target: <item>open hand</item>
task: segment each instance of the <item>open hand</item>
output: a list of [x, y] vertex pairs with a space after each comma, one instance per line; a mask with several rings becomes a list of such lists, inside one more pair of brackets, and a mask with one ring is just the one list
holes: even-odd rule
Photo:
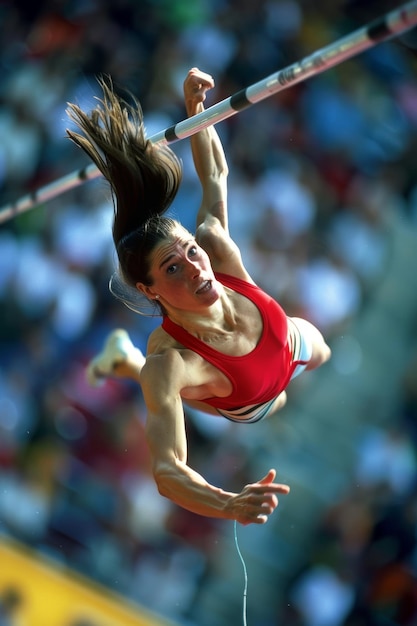
[[270, 469], [266, 476], [265, 476], [257, 482], [246, 485], [240, 493], [230, 499], [227, 505], [227, 509], [231, 512], [231, 516], [241, 524], [246, 525], [251, 523], [262, 524], [267, 522], [270, 514], [275, 510], [278, 505], [278, 499], [277, 494], [288, 494], [290, 490], [288, 485], [277, 483], [274, 482], [276, 475], [275, 469]]

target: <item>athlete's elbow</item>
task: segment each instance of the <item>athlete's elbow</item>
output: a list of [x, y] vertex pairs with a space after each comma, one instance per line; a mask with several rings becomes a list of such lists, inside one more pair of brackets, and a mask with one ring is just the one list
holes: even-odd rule
[[166, 478], [166, 477], [158, 473], [154, 473], [154, 478], [157, 489], [159, 494], [164, 497], [169, 498], [170, 491], [169, 486], [169, 482]]
[[227, 162], [224, 160], [222, 160], [218, 167], [218, 177], [220, 180], [225, 179], [227, 179], [229, 174], [229, 168]]
[[176, 474], [175, 469], [170, 465], [164, 464], [160, 464], [153, 467], [153, 475], [156, 486], [158, 491], [160, 495], [167, 498], [172, 499], [173, 487], [175, 480]]

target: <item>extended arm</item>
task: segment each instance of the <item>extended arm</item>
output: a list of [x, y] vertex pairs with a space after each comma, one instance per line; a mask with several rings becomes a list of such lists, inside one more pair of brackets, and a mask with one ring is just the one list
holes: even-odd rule
[[193, 512], [204, 516], [228, 519], [234, 519], [243, 524], [255, 523], [260, 524], [265, 523], [278, 504], [276, 493], [286, 494], [290, 490], [287, 486], [274, 483], [275, 470], [270, 470], [262, 480], [246, 486], [240, 493], [229, 492], [210, 484], [197, 472], [187, 465], [187, 444], [183, 408], [181, 398], [178, 392], [178, 384], [182, 384], [186, 373], [181, 356], [175, 351], [169, 351], [163, 354], [150, 357], [142, 372], [141, 382], [148, 411], [146, 432], [152, 458], [154, 476], [160, 493], [180, 506]]
[[[193, 158], [196, 171], [202, 186], [202, 202], [197, 217], [197, 228], [208, 218], [213, 217], [217, 218], [224, 229], [228, 233], [227, 202], [227, 184], [228, 168], [223, 148], [215, 127], [213, 125], [193, 135], [190, 140]], [[193, 67], [188, 73], [184, 83], [184, 98], [187, 115], [190, 117], [204, 111], [204, 102], [207, 90], [214, 87], [213, 77]]]
[[[197, 216], [196, 240], [205, 249], [209, 256], [214, 270], [236, 276], [248, 281], [252, 280], [243, 265], [240, 250], [229, 234], [227, 204], [227, 186], [228, 168], [222, 144], [214, 125], [198, 132], [191, 137], [191, 145], [194, 165], [202, 187], [202, 199]], [[196, 68], [192, 68], [188, 73], [184, 83], [184, 96], [187, 113], [190, 117], [203, 111], [207, 90], [214, 86], [214, 81], [212, 77]]]

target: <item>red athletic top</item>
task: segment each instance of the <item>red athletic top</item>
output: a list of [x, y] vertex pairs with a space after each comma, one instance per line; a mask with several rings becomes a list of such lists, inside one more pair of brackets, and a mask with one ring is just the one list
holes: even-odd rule
[[232, 384], [232, 393], [225, 398], [211, 397], [200, 400], [216, 408], [228, 410], [269, 401], [278, 396], [286, 387], [297, 364], [293, 361], [288, 339], [287, 316], [279, 304], [257, 286], [240, 279], [221, 273], [215, 273], [216, 279], [225, 286], [246, 297], [257, 306], [263, 320], [263, 331], [258, 344], [250, 353], [242, 356], [230, 356], [215, 350], [166, 317], [163, 318], [162, 328], [170, 335], [185, 347], [197, 353], [225, 374]]

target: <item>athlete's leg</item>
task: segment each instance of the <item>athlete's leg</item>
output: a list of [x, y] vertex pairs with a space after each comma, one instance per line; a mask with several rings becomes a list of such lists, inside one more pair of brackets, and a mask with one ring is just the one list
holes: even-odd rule
[[267, 418], [268, 417], [272, 414], [273, 414], [280, 410], [286, 405], [287, 401], [287, 395], [286, 391], [282, 391], [276, 399], [275, 403], [274, 404], [271, 409], [271, 414], [268, 414]]
[[90, 362], [87, 367], [86, 373], [89, 383], [93, 386], [98, 386], [103, 383], [107, 377], [128, 378], [140, 384], [140, 373], [145, 362], [145, 358], [141, 351], [133, 345], [127, 332], [121, 329], [117, 329], [110, 334], [107, 338], [102, 351], [95, 357]]
[[291, 319], [299, 330], [303, 341], [309, 342], [311, 349], [311, 355], [306, 366], [306, 370], [311, 370], [320, 366], [330, 359], [331, 355], [331, 349], [327, 344], [321, 332], [311, 323], [304, 319], [296, 317], [292, 317]]

